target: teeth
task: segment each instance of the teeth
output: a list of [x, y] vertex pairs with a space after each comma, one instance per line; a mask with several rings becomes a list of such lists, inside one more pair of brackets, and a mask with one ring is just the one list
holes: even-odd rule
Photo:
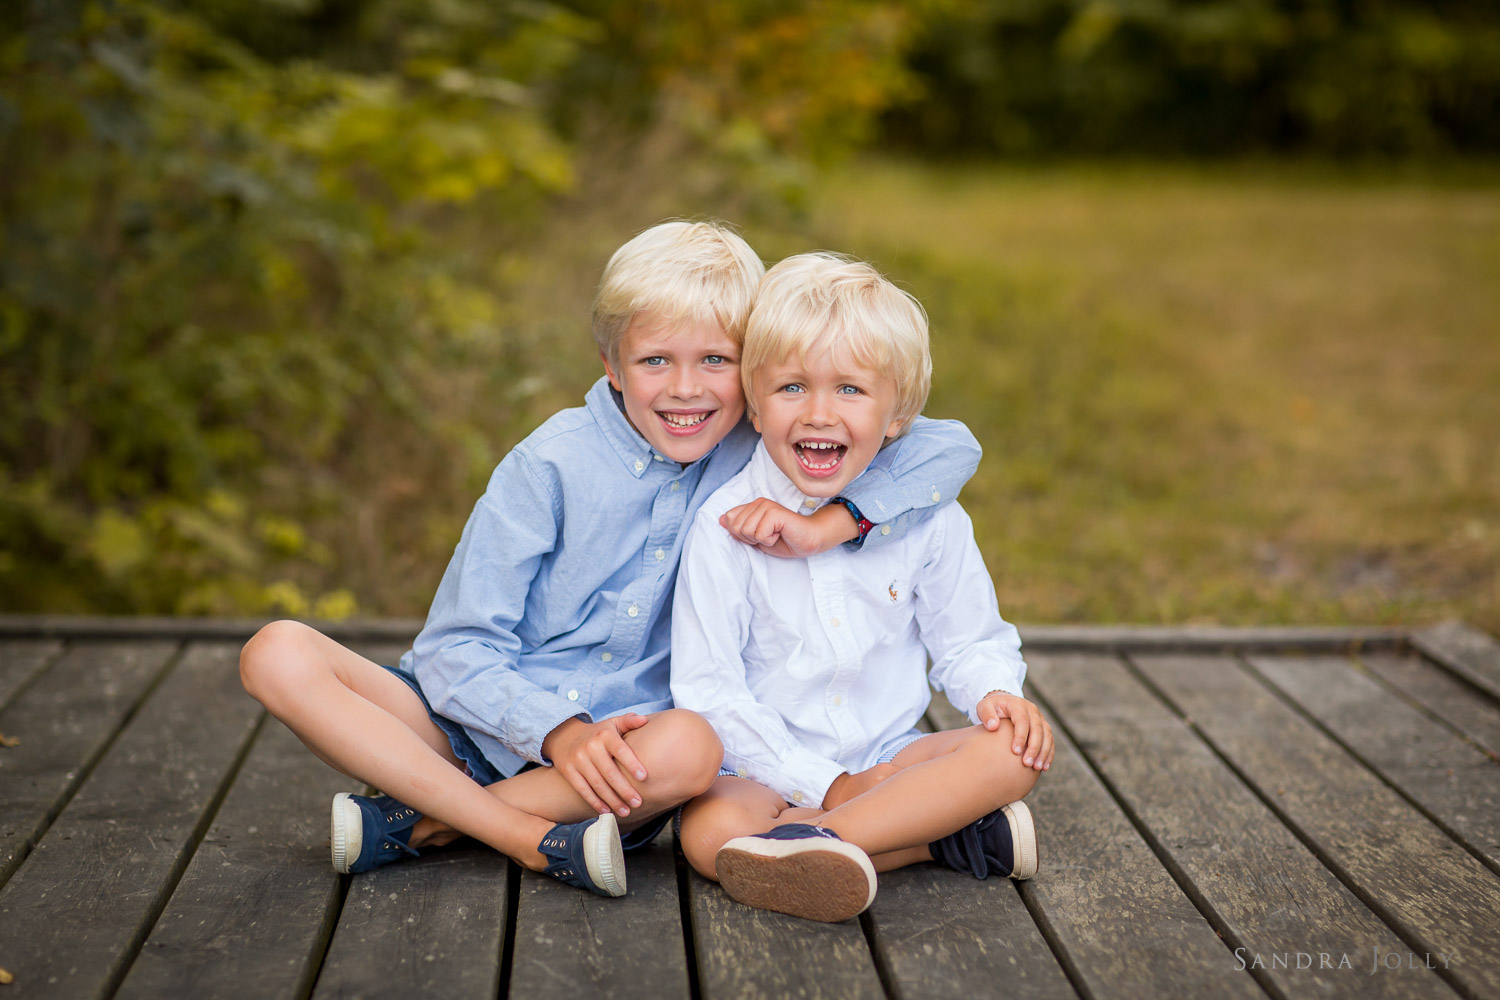
[[[845, 446], [833, 442], [821, 441], [798, 442], [799, 456], [805, 467], [810, 470], [821, 471], [835, 468], [842, 460]], [[810, 460], [811, 451], [827, 451], [832, 452], [825, 462], [815, 462]]]
[[690, 427], [702, 423], [710, 414], [704, 413], [689, 415], [682, 415], [664, 412], [659, 414], [668, 423], [678, 427]]

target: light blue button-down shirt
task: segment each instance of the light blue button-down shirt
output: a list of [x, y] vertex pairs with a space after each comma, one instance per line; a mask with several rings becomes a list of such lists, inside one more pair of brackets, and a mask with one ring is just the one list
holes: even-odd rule
[[[436, 594], [425, 625], [400, 665], [418, 681], [435, 711], [465, 726], [482, 752], [503, 774], [512, 775], [528, 761], [542, 761], [541, 742], [568, 718], [600, 719], [630, 711], [648, 713], [671, 707], [669, 668], [672, 594], [684, 536], [702, 502], [745, 466], [759, 437], [745, 420], [701, 460], [685, 467], [658, 456], [625, 417], [618, 395], [602, 377], [586, 395], [585, 406], [557, 413], [513, 449], [498, 465], [466, 526]], [[882, 528], [869, 534], [867, 546], [900, 537], [909, 513], [953, 498], [977, 467], [980, 447], [962, 423], [919, 419], [908, 435], [884, 449], [845, 495]]]

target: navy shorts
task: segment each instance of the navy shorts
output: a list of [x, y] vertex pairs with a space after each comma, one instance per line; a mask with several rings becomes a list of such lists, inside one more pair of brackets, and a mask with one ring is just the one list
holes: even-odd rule
[[[485, 757], [466, 729], [460, 724], [434, 711], [429, 701], [414, 678], [395, 667], [383, 667], [408, 685], [419, 697], [431, 720], [447, 737], [455, 755], [464, 765], [470, 777], [480, 785], [487, 786], [504, 779], [504, 775]], [[621, 843], [624, 850], [633, 852], [650, 844], [667, 824], [672, 821], [675, 810], [659, 815], [641, 826], [621, 834]], [[542, 766], [529, 761], [521, 769], [520, 773]]]

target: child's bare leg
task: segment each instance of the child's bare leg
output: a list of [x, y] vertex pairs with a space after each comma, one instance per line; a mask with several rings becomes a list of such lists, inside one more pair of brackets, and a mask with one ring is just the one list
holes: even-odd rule
[[1003, 719], [997, 731], [978, 726], [929, 735], [905, 748], [893, 761], [901, 770], [864, 793], [824, 813], [817, 823], [870, 853], [879, 870], [891, 870], [899, 856], [909, 857], [904, 863], [930, 859], [926, 845], [1030, 793], [1039, 775], [1012, 751], [1012, 727]]
[[[624, 735], [624, 739], [648, 773], [645, 780], [630, 779], [641, 797], [641, 805], [620, 812], [620, 827], [625, 830], [633, 829], [709, 789], [722, 762], [722, 745], [709, 723], [696, 713], [681, 709], [669, 709], [649, 715], [647, 724]], [[504, 802], [527, 813], [566, 823], [579, 822], [597, 813], [556, 769], [542, 766], [489, 786], [487, 790]]]
[[[720, 847], [730, 839], [766, 832], [776, 826], [788, 823], [807, 823], [821, 825], [825, 810], [791, 806], [772, 790], [750, 779], [722, 775], [707, 792], [689, 802], [684, 808], [681, 833], [681, 845], [685, 855], [695, 870], [706, 877], [717, 881], [715, 858]], [[932, 859], [925, 843], [921, 846], [870, 856], [877, 871], [887, 871]]]
[[389, 672], [303, 624], [284, 620], [263, 627], [241, 653], [241, 678], [246, 690], [287, 726], [319, 757], [342, 773], [371, 784], [425, 815], [413, 833], [412, 846], [450, 841], [456, 829], [539, 871], [547, 861], [535, 848], [556, 823], [517, 808], [486, 792], [461, 770], [445, 735], [434, 725], [417, 695]]

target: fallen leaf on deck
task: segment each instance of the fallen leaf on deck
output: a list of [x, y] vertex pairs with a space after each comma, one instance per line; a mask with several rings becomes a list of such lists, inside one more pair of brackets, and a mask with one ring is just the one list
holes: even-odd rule
[[8, 737], [0, 732], [0, 746], [7, 747], [14, 747], [20, 745], [20, 738], [16, 737]]
[[0, 985], [6, 985], [11, 983], [14, 981], [14, 977], [11, 973], [0, 967]]

